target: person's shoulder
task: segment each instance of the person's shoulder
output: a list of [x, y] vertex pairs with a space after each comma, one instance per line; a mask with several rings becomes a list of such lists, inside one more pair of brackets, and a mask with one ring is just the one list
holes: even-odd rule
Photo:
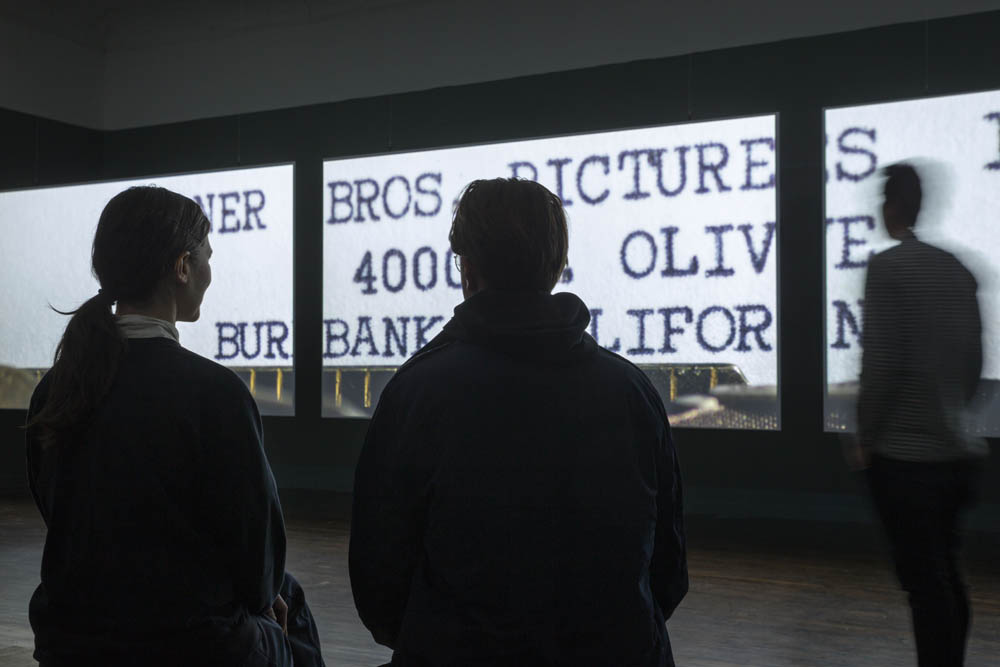
[[180, 345], [169, 346], [170, 363], [174, 364], [178, 371], [186, 373], [202, 392], [218, 394], [220, 392], [238, 395], [242, 397], [250, 397], [249, 391], [245, 384], [234, 371], [213, 360], [207, 358]]
[[604, 347], [597, 345], [595, 352], [594, 361], [601, 369], [606, 371], [624, 376], [646, 377], [638, 366], [626, 358]]
[[404, 362], [392, 375], [382, 390], [372, 420], [382, 419], [405, 406], [412, 408], [430, 396], [441, 396], [442, 391], [447, 395], [451, 390], [455, 373], [470, 366], [468, 359], [461, 355], [456, 355], [458, 341], [442, 332]]
[[400, 366], [392, 378], [397, 384], [401, 382], [418, 381], [421, 376], [427, 373], [433, 373], [436, 369], [453, 361], [458, 350], [457, 339], [445, 333], [440, 333]]
[[866, 263], [866, 274], [869, 281], [875, 276], [885, 273], [891, 266], [900, 261], [901, 245], [897, 245], [887, 249], [871, 254]]
[[871, 255], [868, 261], [868, 267], [870, 271], [873, 267], [878, 268], [901, 262], [909, 262], [914, 255], [922, 252], [918, 242], [910, 243], [902, 242], [894, 245], [886, 249]]
[[928, 261], [928, 254], [934, 254], [940, 249], [915, 239], [911, 239], [896, 244], [891, 247], [871, 255], [868, 261], [868, 273], [885, 273], [894, 275], [900, 271], [906, 271]]
[[945, 268], [950, 271], [953, 276], [967, 281], [976, 286], [977, 282], [973, 274], [957, 255], [950, 251], [939, 246], [924, 242], [918, 242], [928, 257], [928, 261], [934, 265]]
[[662, 398], [645, 372], [640, 369], [636, 364], [622, 356], [605, 348], [598, 346], [594, 360], [595, 365], [602, 382], [617, 384], [622, 391], [633, 391], [639, 394], [652, 409], [666, 419], [666, 414]]
[[957, 255], [950, 251], [935, 245], [925, 244], [930, 248], [932, 253], [938, 256], [941, 262], [947, 264], [957, 273], [974, 280], [973, 274]]

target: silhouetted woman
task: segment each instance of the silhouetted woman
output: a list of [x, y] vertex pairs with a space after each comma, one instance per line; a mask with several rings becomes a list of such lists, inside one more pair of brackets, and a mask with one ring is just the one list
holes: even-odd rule
[[30, 487], [48, 528], [39, 585], [30, 602], [30, 619], [36, 641], [35, 656], [43, 665], [289, 665], [322, 665], [316, 629], [297, 582], [285, 573], [285, 532], [276, 486], [263, 450], [261, 423], [255, 402], [239, 378], [227, 369], [181, 347], [175, 321], [197, 321], [204, 294], [211, 283], [209, 223], [197, 203], [160, 187], [135, 187], [114, 196], [102, 212], [93, 243], [92, 266], [102, 288], [73, 313], [56, 352], [55, 363], [33, 394], [28, 415], [27, 450]]

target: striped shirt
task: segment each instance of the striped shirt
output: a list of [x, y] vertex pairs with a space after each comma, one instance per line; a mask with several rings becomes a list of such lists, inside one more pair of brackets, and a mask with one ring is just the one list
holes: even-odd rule
[[981, 324], [975, 277], [950, 253], [921, 241], [911, 234], [898, 245], [870, 258], [865, 288], [862, 373], [858, 407], [858, 428], [862, 445], [883, 456], [908, 461], [938, 461], [960, 459], [980, 454], [975, 440], [963, 434], [964, 417], [979, 380], [982, 366]]

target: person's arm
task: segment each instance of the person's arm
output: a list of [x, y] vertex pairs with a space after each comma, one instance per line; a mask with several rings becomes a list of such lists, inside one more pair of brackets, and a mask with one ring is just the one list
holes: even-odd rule
[[964, 389], [966, 403], [970, 402], [973, 398], [981, 378], [983, 360], [982, 345], [982, 323], [977, 293], [978, 287], [974, 277], [969, 276], [970, 286], [965, 297], [967, 302], [965, 310], [967, 314], [966, 330], [969, 337], [966, 352], [966, 367], [964, 375], [965, 383]]
[[[40, 458], [42, 454], [42, 444], [38, 436], [38, 426], [32, 425], [25, 428], [26, 473], [30, 491], [44, 522], [48, 525], [48, 509], [42, 499], [41, 490], [38, 486], [38, 480], [40, 472]], [[32, 394], [26, 419], [26, 425], [30, 423], [43, 407], [47, 393], [48, 381], [47, 374]]]
[[681, 475], [679, 463], [665, 415], [663, 415], [664, 431], [660, 439], [657, 458], [657, 518], [652, 559], [650, 566], [650, 579], [653, 596], [663, 613], [665, 620], [669, 618], [688, 591], [688, 578]]
[[884, 428], [885, 421], [892, 407], [897, 390], [900, 364], [899, 320], [897, 316], [897, 295], [893, 287], [891, 274], [877, 256], [871, 259], [866, 278], [862, 326], [862, 365], [857, 408], [859, 445], [866, 451], [870, 450]]
[[377, 643], [395, 648], [398, 638], [413, 576], [420, 558], [425, 521], [428, 477], [426, 466], [405, 460], [401, 452], [411, 451], [420, 434], [411, 432], [402, 422], [390, 385], [383, 394], [370, 424], [355, 474], [349, 558], [350, 579], [355, 603], [359, 616]]
[[267, 613], [277, 597], [284, 577], [286, 541], [282, 513], [275, 482], [264, 452], [261, 419], [255, 402], [241, 382], [229, 395], [220, 397], [211, 414], [206, 415], [213, 425], [204, 445], [206, 465], [203, 476], [206, 500], [201, 510], [211, 514], [210, 523], [214, 528], [212, 539], [227, 558], [236, 602], [255, 614]]

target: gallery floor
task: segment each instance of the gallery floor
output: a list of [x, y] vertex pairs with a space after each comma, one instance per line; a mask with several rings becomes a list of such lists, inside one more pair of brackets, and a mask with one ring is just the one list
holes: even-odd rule
[[[691, 516], [689, 523], [691, 589], [668, 625], [678, 665], [685, 667], [807, 666], [874, 667], [912, 666], [916, 663], [904, 596], [897, 588], [884, 557], [884, 545], [874, 527], [849, 523], [809, 524], [786, 521], [750, 521]], [[354, 612], [347, 573], [348, 499], [343, 497], [284, 494], [289, 536], [288, 567], [302, 582], [320, 630], [329, 667], [375, 666], [388, 661], [388, 652], [374, 643]], [[32, 636], [26, 617], [27, 601], [37, 581], [44, 527], [29, 499], [0, 497], [0, 666], [13, 667], [35, 665], [31, 657]], [[996, 665], [1000, 651], [1000, 538], [996, 533], [969, 535], [967, 567], [975, 615], [967, 662], [970, 667]]]

